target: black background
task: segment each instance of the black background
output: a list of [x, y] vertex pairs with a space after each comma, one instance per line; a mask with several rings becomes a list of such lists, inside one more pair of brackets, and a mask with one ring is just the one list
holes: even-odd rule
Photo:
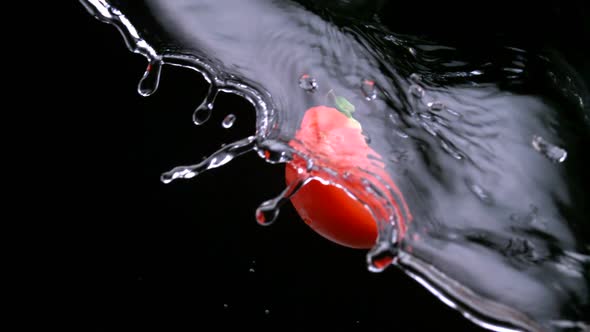
[[[197, 162], [226, 143], [253, 134], [254, 111], [251, 105], [236, 96], [221, 95], [216, 104], [213, 118], [201, 128], [191, 124], [191, 113], [206, 94], [207, 84], [197, 73], [164, 66], [160, 88], [153, 96], [146, 98], [137, 95], [136, 86], [146, 66], [144, 57], [129, 53], [116, 29], [93, 18], [75, 1], [69, 14], [73, 24], [61, 35], [67, 48], [55, 74], [65, 82], [48, 88], [58, 90], [55, 114], [58, 126], [50, 129], [53, 148], [44, 154], [44, 160], [59, 165], [53, 172], [55, 182], [50, 185], [67, 194], [45, 193], [53, 202], [51, 212], [73, 224], [66, 231], [74, 243], [67, 248], [75, 273], [65, 279], [76, 287], [76, 306], [81, 312], [81, 331], [198, 331], [243, 329], [288, 331], [329, 330], [387, 331], [478, 330], [476, 327], [393, 267], [380, 275], [367, 272], [364, 251], [343, 248], [329, 242], [306, 227], [290, 205], [284, 207], [277, 222], [269, 227], [257, 226], [253, 213], [259, 203], [279, 193], [284, 187], [283, 165], [268, 165], [253, 153], [239, 158], [224, 167], [210, 171], [193, 179], [165, 185], [159, 181], [160, 173], [175, 166]], [[232, 129], [222, 129], [220, 122], [229, 112], [238, 116]]]

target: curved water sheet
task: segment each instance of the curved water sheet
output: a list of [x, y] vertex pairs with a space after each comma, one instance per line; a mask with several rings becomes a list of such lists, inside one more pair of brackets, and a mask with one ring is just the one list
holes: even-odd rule
[[[162, 65], [176, 65], [199, 71], [212, 84], [208, 97], [196, 109], [193, 121], [198, 124], [208, 120], [218, 91], [236, 93], [251, 101], [257, 112], [256, 134], [226, 146], [199, 165], [178, 168], [162, 175], [165, 183], [177, 178], [190, 178], [207, 169], [224, 165], [236, 156], [254, 150], [270, 162], [287, 162], [298, 159], [301, 180], [289, 185], [282, 196], [262, 204], [257, 213], [260, 223], [268, 223], [276, 218], [279, 206], [309, 181], [318, 180], [341, 187], [366, 204], [379, 224], [379, 241], [368, 255], [369, 267], [376, 272], [384, 267], [381, 263], [390, 262], [428, 288], [437, 297], [483, 327], [498, 331], [513, 330], [542, 331], [587, 330], [590, 310], [590, 222], [587, 151], [590, 142], [589, 99], [585, 84], [554, 50], [533, 50], [515, 45], [460, 47], [393, 33], [379, 23], [379, 2], [334, 2], [250, 0], [150, 0], [142, 3], [121, 1], [83, 0], [82, 4], [99, 19], [118, 27], [131, 50], [147, 57], [149, 64], [138, 91], [147, 96], [156, 90]], [[322, 104], [352, 116], [361, 126], [369, 151], [375, 151], [366, 165], [349, 165], [338, 158], [339, 150], [331, 156], [293, 139], [307, 110]], [[235, 118], [225, 120], [223, 126], [230, 127]]]

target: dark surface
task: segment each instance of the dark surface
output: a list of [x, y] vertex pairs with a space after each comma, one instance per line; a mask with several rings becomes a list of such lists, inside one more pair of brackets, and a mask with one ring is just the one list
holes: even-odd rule
[[[364, 252], [337, 246], [316, 235], [301, 222], [290, 205], [285, 207], [275, 225], [263, 228], [255, 223], [254, 211], [259, 203], [280, 192], [284, 185], [283, 166], [267, 164], [252, 153], [191, 180], [164, 185], [159, 180], [160, 173], [178, 165], [197, 162], [223, 144], [246, 136], [253, 131], [254, 111], [248, 103], [234, 96], [220, 96], [212, 119], [202, 127], [192, 125], [191, 114], [205, 94], [207, 86], [198, 74], [165, 66], [159, 91], [153, 97], [143, 98], [136, 93], [136, 85], [145, 67], [145, 59], [128, 52], [116, 30], [90, 17], [80, 5], [74, 3], [71, 35], [64, 36], [71, 47], [68, 59], [62, 65], [69, 83], [63, 90], [80, 101], [65, 100], [74, 110], [59, 134], [64, 136], [60, 149], [71, 163], [59, 174], [70, 179], [64, 187], [69, 193], [63, 201], [63, 218], [75, 220], [74, 235], [77, 245], [71, 250], [81, 254], [73, 264], [81, 267], [72, 281], [78, 286], [79, 308], [83, 312], [80, 330], [93, 331], [167, 331], [247, 329], [285, 331], [304, 331], [322, 328], [365, 331], [430, 331], [435, 329], [477, 331], [477, 327], [443, 304], [416, 283], [393, 268], [379, 275], [366, 271]], [[220, 122], [228, 112], [238, 115], [233, 129], [222, 129]]]

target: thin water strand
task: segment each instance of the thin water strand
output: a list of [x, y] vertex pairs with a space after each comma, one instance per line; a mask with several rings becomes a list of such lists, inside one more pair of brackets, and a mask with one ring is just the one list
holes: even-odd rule
[[271, 225], [278, 217], [280, 212], [280, 208], [286, 203], [302, 188], [307, 184], [313, 180], [313, 177], [308, 176], [299, 178], [291, 183], [276, 197], [262, 203], [256, 210], [256, 219], [259, 224], [265, 226]]
[[249, 137], [224, 146], [223, 148], [217, 151], [203, 161], [201, 163], [189, 166], [182, 166], [176, 167], [169, 171], [162, 174], [160, 179], [164, 183], [169, 183], [176, 179], [189, 179], [205, 171], [222, 166], [226, 164], [235, 158], [248, 152], [254, 150], [256, 140], [255, 136], [249, 136]]
[[111, 24], [115, 26], [121, 34], [128, 49], [134, 53], [141, 54], [147, 59], [149, 64], [143, 76], [138, 85], [138, 93], [143, 96], [148, 96], [154, 93], [157, 89], [159, 85], [160, 74], [162, 62], [162, 58], [157, 53], [139, 34], [137, 30], [129, 20], [116, 8], [112, 6], [105, 0], [80, 0], [80, 2], [95, 18], [105, 23]]

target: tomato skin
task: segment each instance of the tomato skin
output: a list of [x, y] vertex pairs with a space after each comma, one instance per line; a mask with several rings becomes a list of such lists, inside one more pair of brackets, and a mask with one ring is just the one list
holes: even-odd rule
[[[373, 246], [377, 238], [377, 229], [376, 224], [368, 210], [359, 202], [348, 195], [344, 190], [332, 185], [326, 185], [314, 179], [302, 188], [290, 199], [293, 205], [306, 224], [318, 233], [329, 240], [344, 246], [361, 249], [367, 249]], [[298, 179], [297, 169], [292, 165], [288, 164], [286, 168], [286, 178], [287, 184]]]
[[[295, 150], [311, 152], [318, 163], [342, 173], [348, 172], [354, 180], [347, 183], [347, 189], [354, 189], [357, 193], [365, 190], [361, 179], [372, 180], [375, 186], [392, 202], [394, 211], [397, 216], [400, 237], [405, 233], [405, 222], [402, 209], [410, 219], [409, 211], [401, 194], [385, 170], [383, 164], [368, 156], [381, 157], [368, 146], [365, 140], [359, 123], [334, 108], [317, 106], [307, 110], [300, 127], [290, 144]], [[378, 234], [377, 225], [372, 215], [362, 203], [348, 195], [345, 190], [333, 185], [328, 185], [316, 180], [312, 180], [295, 194], [291, 199], [292, 204], [306, 223], [319, 234], [334, 242], [347, 247], [363, 249], [371, 248], [375, 244]], [[299, 156], [295, 155], [293, 160], [286, 165], [286, 180], [288, 184], [298, 180], [303, 176], [298, 173], [297, 169], [305, 169], [305, 161]], [[374, 196], [364, 195], [363, 200], [375, 207], [383, 207], [382, 202], [377, 202]], [[312, 171], [311, 175], [323, 178], [330, 178], [320, 171]], [[389, 191], [394, 192], [402, 202], [401, 208]], [[365, 174], [361, 169], [370, 172]]]

